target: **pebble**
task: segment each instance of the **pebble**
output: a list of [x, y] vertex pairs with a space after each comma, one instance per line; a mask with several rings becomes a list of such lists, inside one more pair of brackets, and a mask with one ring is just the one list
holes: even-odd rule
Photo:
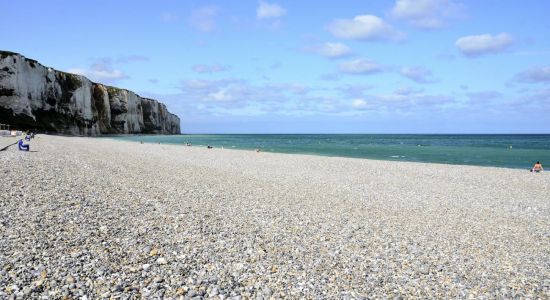
[[156, 262], [161, 265], [163, 265], [167, 264], [167, 260], [163, 257], [159, 257], [161, 258], [158, 258]]
[[264, 153], [260, 156], [250, 151], [208, 151], [203, 148], [148, 144], [137, 147], [133, 143], [105, 139], [38, 135], [31, 143], [38, 152], [22, 153], [11, 148], [0, 153], [0, 174], [4, 174], [0, 188], [0, 299], [94, 299], [103, 298], [126, 299], [140, 298], [193, 299], [321, 299], [420, 298], [424, 299], [473, 298], [498, 299], [523, 298], [550, 299], [550, 256], [550, 172], [533, 175], [522, 170], [393, 162], [359, 159]]

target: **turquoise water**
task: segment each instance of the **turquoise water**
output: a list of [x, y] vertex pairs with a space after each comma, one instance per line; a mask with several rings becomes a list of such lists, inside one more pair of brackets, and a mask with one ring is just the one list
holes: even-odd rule
[[216, 148], [220, 147], [251, 150], [259, 148], [267, 152], [295, 153], [319, 155], [405, 161], [503, 167], [528, 169], [537, 161], [548, 165], [550, 170], [550, 135], [546, 134], [520, 135], [407, 135], [385, 134], [348, 135], [344, 134], [337, 135], [311, 134], [285, 135], [281, 134], [267, 135], [232, 135], [218, 135], [126, 136], [110, 137], [117, 139], [148, 143], [184, 144], [189, 142], [194, 146], [203, 146], [210, 145]]

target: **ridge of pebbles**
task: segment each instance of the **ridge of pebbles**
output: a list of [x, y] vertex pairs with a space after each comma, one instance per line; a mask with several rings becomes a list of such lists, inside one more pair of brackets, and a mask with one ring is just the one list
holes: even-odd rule
[[38, 135], [31, 143], [31, 153], [20, 152], [13, 146], [0, 154], [0, 299], [40, 299], [127, 299], [144, 298], [177, 299], [282, 299], [461, 298], [550, 298], [550, 173], [532, 174], [521, 170], [324, 157], [134, 143], [105, 139]]

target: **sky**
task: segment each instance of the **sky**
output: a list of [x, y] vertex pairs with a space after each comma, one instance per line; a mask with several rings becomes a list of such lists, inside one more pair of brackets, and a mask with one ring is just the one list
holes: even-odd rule
[[169, 110], [181, 118], [181, 133], [550, 133], [550, 0], [505, 1], [414, 0], [266, 1], [196, 1], [188, 0], [125, 1], [0, 0], [0, 49], [16, 52], [50, 67], [83, 75], [94, 81], [131, 90], [142, 96], [154, 98], [166, 104]]

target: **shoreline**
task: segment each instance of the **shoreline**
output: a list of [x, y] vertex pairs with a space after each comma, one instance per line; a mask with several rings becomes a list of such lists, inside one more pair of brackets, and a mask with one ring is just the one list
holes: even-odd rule
[[107, 139], [38, 135], [31, 142], [32, 153], [19, 152], [13, 147], [0, 153], [0, 174], [4, 175], [0, 201], [0, 287], [0, 297], [102, 297], [197, 297], [220, 299], [240, 297], [261, 299], [300, 298], [343, 298], [358, 299], [373, 297], [465, 298], [470, 297], [503, 298], [524, 297], [550, 297], [550, 177], [548, 173], [535, 174], [514, 169], [448, 165], [246, 151], [231, 151], [161, 144], [145, 144]]
[[[390, 156], [384, 158], [347, 155], [327, 154], [303, 151], [305, 152], [286, 152], [282, 150], [276, 150], [261, 148], [261, 153], [287, 154], [290, 155], [306, 155], [320, 157], [348, 158], [353, 159], [359, 159], [394, 162], [405, 162], [425, 164], [439, 164], [447, 166], [469, 166], [491, 168], [499, 168], [519, 170], [530, 170], [531, 165], [519, 167], [507, 166], [491, 165], [471, 164], [455, 162], [441, 162], [433, 161], [411, 160], [401, 159]], [[214, 150], [215, 149], [249, 151], [255, 152], [257, 148], [236, 146], [226, 147], [212, 144]], [[116, 139], [119, 137], [132, 137], [137, 135], [120, 135], [118, 136], [109, 136], [93, 137], [96, 138], [105, 138], [117, 141], [124, 141], [134, 143], [140, 143], [136, 140], [126, 140]], [[162, 145], [168, 145], [189, 147], [182, 143], [163, 142]], [[206, 147], [208, 144], [194, 144], [190, 147], [196, 148], [201, 147]], [[144, 141], [145, 144], [158, 144], [158, 142]], [[234, 134], [228, 134], [228, 136], [232, 136]], [[432, 146], [423, 146], [427, 148]], [[299, 136], [303, 134], [295, 134]], [[147, 137], [155, 137], [153, 135]], [[165, 135], [159, 137], [167, 137]]]

